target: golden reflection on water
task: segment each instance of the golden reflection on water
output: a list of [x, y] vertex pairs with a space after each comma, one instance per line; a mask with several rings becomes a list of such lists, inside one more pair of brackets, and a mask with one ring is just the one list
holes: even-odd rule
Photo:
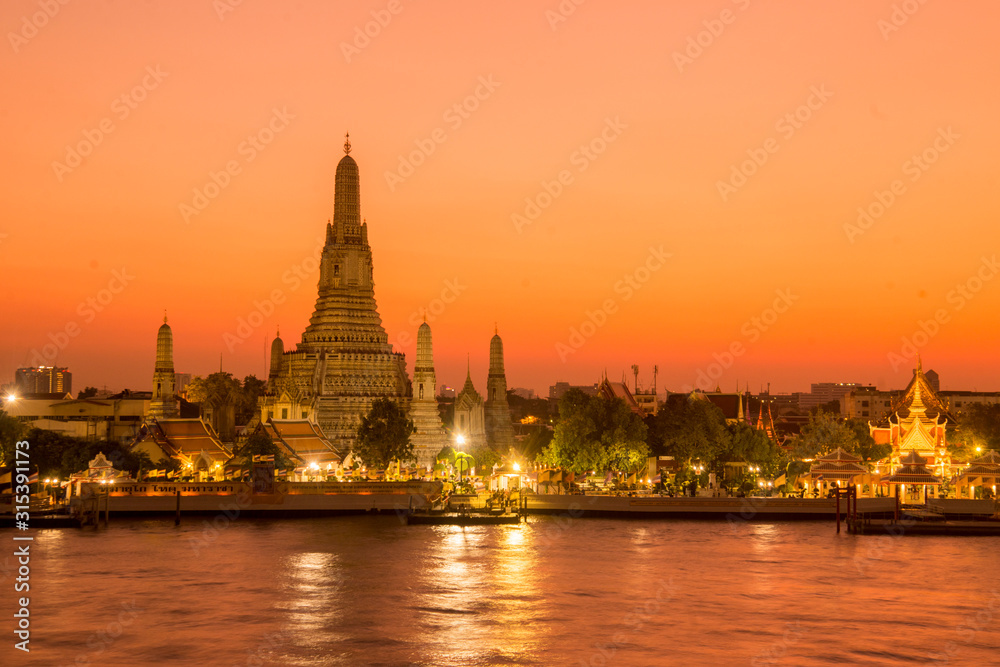
[[[496, 646], [506, 659], [538, 655], [543, 634], [535, 622], [545, 601], [540, 600], [533, 575], [536, 562], [536, 553], [532, 543], [532, 530], [528, 525], [492, 527], [437, 527], [431, 545], [432, 553], [421, 576], [423, 582], [420, 605], [424, 609], [420, 622], [433, 628], [436, 635], [456, 638], [456, 642], [440, 647], [436, 658], [443, 664], [468, 664], [482, 655], [480, 647], [484, 645]], [[475, 646], [469, 646], [467, 640], [476, 637]]]
[[277, 603], [277, 607], [287, 615], [287, 622], [282, 624], [304, 640], [309, 638], [312, 633], [332, 626], [340, 603], [337, 576], [338, 571], [336, 555], [331, 553], [309, 552], [292, 554], [286, 558], [282, 570], [288, 580], [284, 583], [285, 594]]

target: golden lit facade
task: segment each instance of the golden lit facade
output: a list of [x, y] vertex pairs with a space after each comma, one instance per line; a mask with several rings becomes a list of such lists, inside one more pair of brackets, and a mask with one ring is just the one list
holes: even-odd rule
[[318, 295], [314, 312], [295, 351], [285, 352], [280, 344], [273, 345], [267, 392], [261, 399], [261, 421], [306, 419], [316, 423], [339, 451], [348, 452], [354, 447], [361, 416], [367, 412], [375, 399], [384, 397], [397, 401], [404, 410], [409, 408], [410, 384], [406, 371], [404, 355], [393, 350], [382, 324], [375, 301], [372, 252], [368, 240], [368, 229], [360, 214], [360, 183], [357, 163], [350, 155], [350, 142], [345, 141], [345, 152], [336, 169], [333, 223], [327, 225], [326, 240], [321, 259]]

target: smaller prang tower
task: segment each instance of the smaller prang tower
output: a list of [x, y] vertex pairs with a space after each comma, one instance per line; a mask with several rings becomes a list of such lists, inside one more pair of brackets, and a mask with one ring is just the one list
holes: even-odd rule
[[425, 320], [418, 329], [415, 362], [409, 416], [414, 425], [414, 431], [410, 438], [418, 465], [433, 465], [437, 456], [447, 443], [436, 399], [436, 375], [434, 371], [431, 329]]
[[177, 417], [177, 403], [175, 395], [175, 376], [172, 355], [172, 331], [167, 322], [167, 317], [165, 312], [162, 324], [158, 331], [157, 340], [156, 362], [154, 368], [152, 397], [150, 405], [150, 417], [160, 419]]
[[503, 349], [503, 343], [495, 327], [495, 333], [490, 343], [490, 364], [487, 383], [487, 395], [484, 407], [485, 426], [487, 443], [493, 450], [506, 455], [515, 444], [513, 429], [507, 397], [507, 384], [505, 376]]

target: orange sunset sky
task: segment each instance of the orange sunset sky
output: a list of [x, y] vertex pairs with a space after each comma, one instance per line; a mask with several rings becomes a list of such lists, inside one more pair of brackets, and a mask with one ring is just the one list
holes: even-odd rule
[[[262, 0], [112, 1], [7, 0], [2, 6], [3, 145], [0, 259], [5, 277], [0, 334], [0, 384], [37, 359], [72, 370], [74, 391], [88, 385], [150, 389], [157, 328], [166, 309], [174, 335], [175, 370], [203, 375], [218, 369], [266, 377], [264, 350], [279, 325], [288, 350], [298, 341], [314, 306], [318, 273], [311, 259], [333, 209], [334, 172], [348, 130], [361, 172], [361, 204], [374, 254], [377, 302], [387, 334], [412, 366], [419, 313], [430, 308], [439, 384], [462, 385], [469, 353], [473, 379], [484, 390], [494, 321], [505, 343], [508, 385], [545, 391], [553, 382], [594, 383], [605, 369], [615, 380], [635, 362], [646, 385], [659, 365], [658, 389], [680, 390], [711, 371], [723, 387], [799, 391], [818, 381], [867, 382], [886, 389], [904, 386], [913, 364], [908, 338], [949, 389], [997, 390], [1000, 303], [997, 156], [1000, 151], [1000, 60], [996, 35], [1000, 6], [987, 0], [956, 3], [878, 0], [639, 2], [266, 2]], [[739, 351], [725, 370], [709, 366], [735, 345]], [[769, 313], [780, 291], [794, 297], [781, 314]], [[260, 324], [236, 343], [242, 317]], [[608, 301], [614, 312], [582, 327]], [[859, 207], [880, 214], [858, 226]], [[650, 247], [671, 256], [651, 261]]]

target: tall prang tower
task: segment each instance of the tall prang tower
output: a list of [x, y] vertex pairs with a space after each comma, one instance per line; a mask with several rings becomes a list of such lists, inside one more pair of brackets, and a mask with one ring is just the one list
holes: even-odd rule
[[274, 346], [267, 392], [261, 401], [261, 420], [307, 420], [315, 422], [344, 455], [353, 448], [362, 414], [367, 413], [375, 399], [384, 397], [397, 401], [404, 411], [409, 408], [410, 385], [406, 371], [404, 355], [393, 351], [378, 313], [374, 293], [373, 262], [367, 226], [360, 213], [360, 183], [358, 165], [350, 155], [351, 146], [348, 135], [344, 145], [344, 154], [336, 167], [333, 221], [327, 224], [325, 243], [322, 253], [315, 309], [296, 349], [290, 352], [283, 352], [279, 364]]
[[487, 384], [487, 393], [484, 409], [485, 426], [487, 442], [491, 448], [502, 454], [507, 454], [514, 445], [515, 441], [507, 396], [507, 384], [505, 375], [502, 339], [495, 328], [495, 333], [490, 343], [490, 363]]
[[167, 322], [166, 314], [164, 314], [163, 323], [158, 331], [157, 339], [156, 362], [154, 368], [152, 398], [150, 404], [150, 417], [157, 418], [171, 418], [177, 416], [177, 401], [175, 395], [175, 376], [172, 355], [172, 331]]
[[447, 439], [442, 423], [436, 399], [436, 375], [434, 371], [431, 329], [425, 320], [418, 329], [414, 372], [409, 416], [415, 426], [411, 439], [418, 465], [433, 465], [438, 454], [447, 443]]

